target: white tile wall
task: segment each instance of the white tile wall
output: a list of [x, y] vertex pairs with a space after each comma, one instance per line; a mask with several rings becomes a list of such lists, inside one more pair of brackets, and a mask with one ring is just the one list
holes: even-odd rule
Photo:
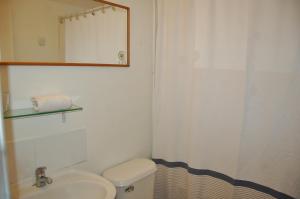
[[34, 145], [32, 140], [25, 140], [23, 141], [17, 142], [15, 143], [11, 143], [14, 148], [15, 156], [16, 161], [17, 159], [17, 163], [15, 167], [15, 168], [17, 171], [17, 177], [21, 179], [27, 178], [31, 176], [34, 172], [35, 160], [35, 145]]
[[22, 140], [14, 142], [9, 143], [10, 147], [10, 152], [14, 158], [16, 163], [15, 168], [11, 168], [11, 172], [17, 174], [14, 179], [18, 182], [11, 182], [13, 184], [29, 178], [33, 177], [35, 169], [40, 166], [46, 166], [49, 171], [54, 171], [68, 167], [77, 164], [86, 160], [86, 131], [83, 129], [79, 129], [74, 131], [42, 137], [34, 138], [26, 140]]
[[77, 164], [76, 168], [96, 173], [101, 173], [106, 169], [119, 163], [133, 158], [144, 157], [151, 157], [151, 142], [152, 138], [151, 125], [153, 72], [153, 30], [153, 0], [114, 0], [114, 2], [129, 6], [131, 10], [131, 20], [132, 26], [131, 31], [133, 40], [131, 45], [132, 59], [131, 66], [127, 68], [95, 67], [78, 67], [16, 66], [9, 66], [7, 73], [3, 73], [4, 78], [7, 82], [11, 100], [12, 108], [23, 107], [30, 105], [30, 98], [35, 95], [51, 93], [63, 93], [76, 98], [76, 104], [82, 106], [85, 110], [67, 114], [67, 123], [61, 123], [61, 115], [57, 114], [40, 117], [26, 118], [18, 120], [7, 120], [6, 130], [9, 140], [22, 140], [34, 137], [53, 135], [59, 132], [67, 132], [77, 129], [85, 128], [87, 133], [87, 152], [88, 160], [82, 164]]

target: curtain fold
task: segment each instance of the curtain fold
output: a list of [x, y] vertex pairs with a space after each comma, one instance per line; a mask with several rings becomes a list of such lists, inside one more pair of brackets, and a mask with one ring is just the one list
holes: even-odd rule
[[158, 0], [156, 4], [157, 29], [156, 42], [156, 58], [153, 119], [154, 123], [153, 156], [159, 167], [156, 183], [156, 198], [207, 198], [300, 198], [300, 123], [300, 1], [296, 0]]

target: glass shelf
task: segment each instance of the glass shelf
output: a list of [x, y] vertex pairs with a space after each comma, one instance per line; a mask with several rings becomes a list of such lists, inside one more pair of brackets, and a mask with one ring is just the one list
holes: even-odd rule
[[50, 114], [61, 113], [69, 112], [74, 111], [79, 111], [83, 110], [83, 108], [75, 105], [72, 105], [72, 107], [68, 109], [58, 110], [54, 111], [40, 112], [36, 111], [32, 108], [18, 109], [13, 110], [9, 110], [5, 112], [4, 113], [4, 119], [8, 119], [19, 118], [26, 117], [37, 116]]

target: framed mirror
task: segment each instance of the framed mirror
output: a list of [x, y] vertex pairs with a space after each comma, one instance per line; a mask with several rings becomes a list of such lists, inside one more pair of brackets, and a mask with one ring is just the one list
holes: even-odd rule
[[0, 0], [0, 65], [44, 65], [67, 66], [107, 66], [126, 67], [130, 65], [130, 8], [125, 6], [101, 0]]

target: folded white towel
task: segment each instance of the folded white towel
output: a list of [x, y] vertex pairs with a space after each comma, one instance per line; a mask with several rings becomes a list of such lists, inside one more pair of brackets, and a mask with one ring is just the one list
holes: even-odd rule
[[32, 97], [32, 101], [34, 110], [41, 112], [54, 111], [58, 110], [67, 109], [71, 107], [72, 105], [72, 101], [70, 97], [63, 95], [48, 95], [44, 96], [36, 96]]

